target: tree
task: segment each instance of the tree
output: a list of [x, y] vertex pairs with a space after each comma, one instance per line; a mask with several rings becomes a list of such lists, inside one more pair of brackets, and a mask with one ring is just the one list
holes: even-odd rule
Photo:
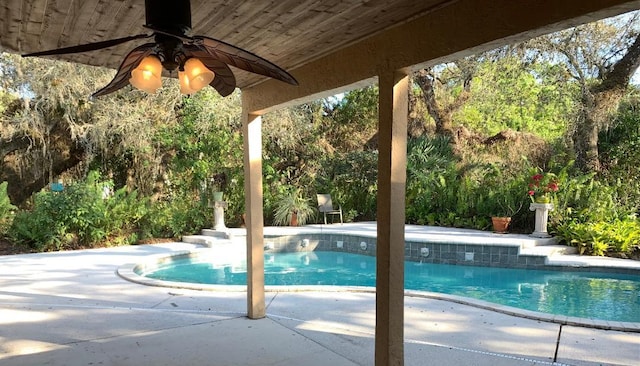
[[[88, 93], [93, 84], [86, 81], [99, 79], [96, 74], [87, 79], [89, 69], [81, 68], [69, 63], [61, 63], [54, 68], [50, 61], [37, 59], [31, 60], [22, 60], [15, 56], [3, 54], [1, 59], [4, 84], [3, 89], [14, 94], [15, 98], [10, 107], [5, 109], [2, 118], [2, 127], [0, 131], [1, 160], [0, 181], [8, 181], [8, 194], [14, 204], [20, 204], [34, 192], [39, 190], [51, 181], [53, 177], [77, 165], [83, 158], [84, 151], [73, 136], [79, 132], [75, 127], [88, 120], [90, 105], [86, 100], [79, 98], [79, 93]], [[66, 80], [72, 80], [77, 78], [83, 80], [75, 87], [66, 84]]]
[[[453, 114], [463, 106], [470, 97], [471, 83], [478, 66], [478, 57], [472, 56], [454, 62], [449, 64], [445, 64], [437, 68], [432, 67], [420, 70], [414, 74], [413, 78], [415, 82], [421, 89], [423, 100], [427, 107], [428, 112], [435, 122], [436, 128], [436, 134], [452, 137], [452, 143], [456, 142], [453, 129]], [[437, 93], [440, 89], [445, 89], [443, 93]], [[447, 93], [448, 88], [451, 92]]]
[[494, 58], [480, 64], [471, 88], [471, 97], [454, 116], [457, 123], [482, 134], [496, 136], [507, 129], [523, 133], [534, 133], [549, 141], [564, 137], [568, 125], [570, 120], [569, 116], [575, 108], [576, 87], [574, 83], [570, 83], [563, 68], [542, 59], [528, 60], [516, 49], [505, 50], [503, 56]]
[[[15, 55], [1, 54], [0, 59], [0, 70], [3, 82], [1, 86], [3, 94], [8, 93], [14, 97], [9, 104], [3, 103], [0, 125], [0, 181], [8, 181], [8, 194], [14, 204], [21, 204], [29, 197], [63, 174], [83, 164], [87, 165], [98, 155], [104, 162], [113, 157], [123, 158], [129, 152], [155, 152], [150, 136], [153, 127], [176, 119], [176, 107], [181, 99], [174, 82], [169, 81], [161, 92], [152, 97], [139, 92], [127, 90], [90, 101], [87, 96], [109, 81], [113, 71], [71, 63], [34, 58], [23, 59]], [[152, 155], [132, 154], [132, 161], [128, 162], [130, 176], [139, 182], [149, 182], [152, 187], [158, 172], [148, 173], [153, 169], [161, 158]]]
[[567, 72], [572, 75], [580, 87], [580, 107], [578, 111], [574, 129], [571, 137], [576, 156], [576, 166], [586, 172], [597, 172], [601, 170], [601, 166], [598, 151], [598, 133], [611, 124], [613, 114], [617, 112], [619, 104], [626, 92], [631, 78], [640, 65], [640, 32], [638, 28], [638, 12], [580, 26], [533, 40], [530, 44], [553, 59], [559, 57], [564, 60]]
[[332, 98], [324, 100], [324, 114], [323, 133], [332, 148], [345, 153], [354, 150], [360, 150], [366, 147], [375, 147], [377, 139], [378, 111], [378, 90], [377, 86], [370, 86], [363, 88], [350, 91], [346, 93], [340, 98]]

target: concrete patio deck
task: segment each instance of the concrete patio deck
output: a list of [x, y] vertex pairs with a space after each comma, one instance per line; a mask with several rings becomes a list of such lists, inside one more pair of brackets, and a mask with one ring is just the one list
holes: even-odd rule
[[[370, 293], [336, 292], [267, 292], [267, 319], [250, 320], [245, 317], [246, 299], [244, 292], [215, 292], [145, 286], [126, 281], [116, 275], [116, 269], [123, 264], [142, 261], [146, 256], [196, 249], [200, 245], [184, 242], [54, 253], [0, 256], [0, 365], [363, 365], [373, 365], [374, 359], [375, 295]], [[405, 365], [637, 365], [640, 360], [640, 333], [592, 329], [544, 322], [517, 317], [441, 300], [405, 297]]]

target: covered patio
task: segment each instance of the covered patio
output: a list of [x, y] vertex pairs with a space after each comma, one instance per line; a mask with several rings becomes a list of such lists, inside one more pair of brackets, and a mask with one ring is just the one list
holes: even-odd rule
[[[513, 1], [433, 0], [416, 2], [411, 0], [318, 2], [314, 1], [282, 1], [277, 4], [248, 2], [194, 1], [193, 6], [193, 33], [214, 37], [247, 49], [266, 58], [288, 70], [300, 83], [297, 87], [233, 69], [242, 93], [245, 181], [248, 234], [247, 239], [248, 289], [246, 296], [246, 315], [252, 319], [265, 318], [269, 298], [264, 292], [261, 130], [261, 115], [275, 109], [316, 99], [377, 82], [379, 89], [379, 140], [377, 241], [377, 291], [373, 315], [375, 342], [371, 355], [376, 365], [400, 365], [409, 360], [413, 346], [407, 347], [405, 326], [410, 307], [405, 301], [403, 287], [404, 231], [407, 120], [409, 76], [412, 71], [543, 34], [640, 8], [640, 0], [547, 0]], [[23, 53], [115, 38], [144, 32], [144, 3], [138, 0], [108, 1], [104, 0], [84, 1], [7, 0], [0, 8], [1, 48], [7, 52]], [[116, 68], [133, 45], [127, 44], [100, 51], [59, 57], [69, 61]], [[264, 323], [249, 323], [229, 327], [262, 327]], [[237, 351], [242, 353], [246, 342], [238, 338]], [[515, 323], [512, 331], [517, 334], [523, 328]]]

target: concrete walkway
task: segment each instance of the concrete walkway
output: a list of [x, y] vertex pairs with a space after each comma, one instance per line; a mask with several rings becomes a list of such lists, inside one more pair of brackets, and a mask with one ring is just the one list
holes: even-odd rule
[[[246, 298], [243, 292], [212, 292], [145, 286], [125, 281], [114, 273], [124, 263], [135, 263], [150, 255], [196, 249], [199, 245], [183, 243], [162, 244], [55, 253], [8, 256], [0, 257], [0, 365], [355, 365], [373, 365], [374, 359], [375, 294], [367, 293], [337, 292], [267, 293], [267, 318], [258, 321], [245, 318]], [[405, 297], [405, 365], [541, 365], [558, 364], [581, 365], [638, 365], [640, 360], [640, 334], [565, 326], [516, 317], [440, 300]]]

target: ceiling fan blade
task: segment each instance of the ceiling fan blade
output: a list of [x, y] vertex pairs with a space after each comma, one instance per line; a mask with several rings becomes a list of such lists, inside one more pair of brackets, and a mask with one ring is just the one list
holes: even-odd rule
[[173, 37], [187, 43], [191, 43], [193, 42], [193, 38], [183, 34], [174, 33], [170, 31], [155, 27], [156, 26], [148, 25], [143, 25], [143, 27], [148, 29], [156, 33], [162, 34], [168, 36]]
[[297, 80], [285, 70], [265, 59], [252, 53], [234, 46], [222, 41], [203, 36], [193, 36], [193, 45], [200, 47], [213, 57], [227, 64], [241, 69], [247, 71], [276, 79], [292, 85], [298, 85]]
[[129, 79], [131, 76], [131, 71], [139, 64], [142, 59], [152, 53], [156, 47], [156, 43], [148, 43], [137, 47], [127, 54], [124, 59], [111, 82], [101, 89], [93, 93], [91, 97], [99, 97], [116, 91], [128, 85], [129, 85]]
[[230, 95], [236, 89], [236, 80], [234, 74], [227, 64], [213, 57], [207, 52], [198, 48], [198, 47], [190, 45], [185, 45], [184, 48], [187, 56], [196, 57], [209, 69], [215, 73], [215, 76], [213, 80], [210, 84], [213, 88], [217, 90], [219, 94], [223, 97]]
[[114, 46], [131, 41], [136, 39], [147, 38], [151, 36], [146, 34], [141, 34], [137, 35], [131, 36], [115, 39], [85, 44], [50, 50], [31, 53], [26, 54], [22, 55], [23, 57], [55, 55], [86, 52], [97, 50]]
[[210, 86], [217, 90], [219, 94], [223, 97], [225, 97], [233, 93], [236, 87], [236, 80], [234, 75], [230, 68], [224, 63], [220, 61], [216, 60], [212, 58], [205, 59], [204, 57], [199, 59], [204, 63], [206, 67], [213, 71], [215, 74], [215, 78], [210, 84]]

